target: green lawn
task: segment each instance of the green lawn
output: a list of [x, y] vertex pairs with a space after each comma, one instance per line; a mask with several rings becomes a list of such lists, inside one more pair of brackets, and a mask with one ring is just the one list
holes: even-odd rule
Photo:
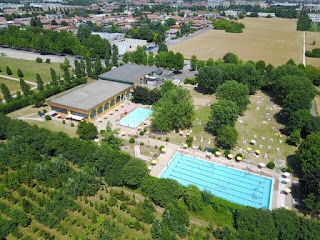
[[[9, 89], [11, 93], [11, 94], [15, 94], [17, 90], [18, 91], [21, 91], [20, 84], [19, 82], [4, 78], [0, 77], [0, 84], [2, 83], [6, 84]], [[3, 97], [3, 95], [1, 91], [0, 92], [0, 97]]]
[[36, 82], [36, 76], [37, 72], [41, 76], [43, 81], [45, 82], [49, 82], [50, 80], [50, 68], [56, 69], [57, 75], [61, 74], [60, 68], [60, 64], [58, 63], [49, 63], [51, 64], [43, 63], [37, 63], [34, 61], [18, 59], [6, 57], [0, 57], [0, 67], [2, 71], [0, 74], [5, 75], [7, 75], [6, 70], [6, 66], [10, 67], [11, 70], [13, 74], [10, 76], [13, 77], [18, 78], [17, 72], [18, 68], [20, 68], [24, 75], [24, 79], [27, 80]]

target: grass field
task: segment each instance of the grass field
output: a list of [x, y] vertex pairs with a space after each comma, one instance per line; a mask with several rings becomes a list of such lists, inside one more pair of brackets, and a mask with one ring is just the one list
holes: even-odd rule
[[[2, 83], [6, 84], [9, 89], [11, 94], [15, 94], [17, 90], [18, 91], [21, 91], [20, 84], [19, 82], [7, 79], [0, 77], [0, 84]], [[3, 95], [1, 91], [0, 92], [0, 97], [3, 97]]]
[[221, 30], [212, 30], [196, 37], [181, 42], [171, 47], [170, 50], [183, 53], [186, 58], [190, 58], [194, 54], [200, 59], [206, 60], [211, 57], [214, 59], [222, 58], [227, 52], [232, 52], [238, 55], [242, 60], [252, 60], [254, 61], [263, 60], [267, 63], [270, 63], [277, 66], [286, 63], [290, 58], [294, 59], [297, 63], [301, 63], [302, 59], [302, 47], [303, 33], [296, 31], [296, 22], [295, 20], [275, 18], [273, 19], [259, 18], [246, 18], [240, 21], [245, 24], [246, 27], [243, 33], [239, 34], [227, 33]]
[[10, 76], [13, 77], [18, 78], [17, 72], [18, 68], [20, 68], [24, 75], [24, 79], [27, 80], [36, 82], [36, 76], [37, 72], [41, 76], [43, 81], [45, 82], [49, 82], [51, 78], [50, 77], [50, 68], [52, 68], [56, 70], [58, 76], [61, 73], [60, 68], [60, 64], [58, 63], [49, 63], [51, 64], [43, 63], [37, 63], [34, 61], [17, 59], [6, 57], [0, 57], [0, 67], [2, 71], [0, 74], [4, 75], [8, 75], [6, 73], [6, 66], [9, 66], [12, 71], [13, 74]]
[[[310, 51], [315, 48], [320, 48], [320, 32], [306, 32], [306, 50], [308, 50]], [[306, 63], [312, 65], [319, 67], [320, 67], [320, 59], [318, 58], [312, 58], [306, 57]], [[315, 40], [316, 44], [314, 45], [312, 45]]]

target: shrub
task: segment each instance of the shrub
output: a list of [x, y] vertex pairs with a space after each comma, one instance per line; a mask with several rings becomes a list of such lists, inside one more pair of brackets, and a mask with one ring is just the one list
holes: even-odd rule
[[226, 157], [232, 152], [229, 150], [225, 150], [224, 152], [224, 156]]
[[140, 131], [140, 134], [139, 132], [140, 136], [144, 136], [145, 132], [144, 131]]
[[71, 126], [72, 127], [74, 127], [74, 123], [72, 121]]
[[140, 146], [143, 146], [144, 144], [144, 142], [140, 142]]
[[62, 120], [62, 124], [65, 124], [66, 123], [65, 120]]
[[236, 157], [242, 157], [243, 159], [243, 155], [240, 153], [238, 153], [237, 152]]
[[159, 148], [160, 152], [163, 148], [165, 148], [162, 144]]
[[196, 85], [198, 81], [197, 80], [196, 78], [186, 78], [184, 82], [184, 84], [187, 84]]
[[50, 64], [51, 60], [52, 59], [46, 59], [46, 61], [45, 62], [49, 64]]
[[133, 143], [131, 144], [135, 143], [135, 140], [132, 136], [129, 141], [129, 143]]
[[43, 113], [47, 113], [47, 110], [45, 109], [43, 109]]
[[47, 120], [48, 121], [52, 119], [50, 115], [45, 115], [45, 120]]
[[214, 154], [218, 151], [220, 150], [217, 148], [213, 148], [212, 150], [212, 154], [213, 152]]
[[168, 142], [169, 142], [169, 137], [166, 137], [165, 141]]
[[275, 163], [273, 162], [269, 162], [267, 165], [268, 168], [270, 169], [274, 169], [275, 167]]
[[38, 63], [42, 63], [43, 61], [43, 59], [38, 57], [37, 57], [35, 61]]

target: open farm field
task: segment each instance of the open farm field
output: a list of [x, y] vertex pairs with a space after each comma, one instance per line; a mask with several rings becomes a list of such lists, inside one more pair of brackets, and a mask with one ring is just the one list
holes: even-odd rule
[[[15, 94], [17, 90], [18, 91], [22, 91], [21, 90], [19, 82], [3, 78], [0, 77], [0, 84], [2, 83], [6, 84], [9, 89], [11, 94]], [[3, 95], [1, 91], [0, 92], [0, 97], [3, 98]]]
[[190, 58], [192, 55], [196, 55], [199, 59], [206, 60], [210, 57], [214, 59], [222, 58], [227, 52], [232, 52], [238, 55], [240, 59], [247, 61], [250, 60], [256, 61], [263, 60], [276, 66], [286, 63], [291, 58], [298, 63], [302, 63], [302, 52], [303, 32], [296, 31], [296, 20], [284, 19], [246, 18], [240, 21], [246, 26], [243, 33], [239, 34], [231, 33], [227, 33], [221, 30], [212, 30], [196, 37], [183, 41], [169, 48], [175, 52], [181, 52], [186, 58]]
[[18, 78], [17, 72], [18, 68], [20, 68], [24, 75], [24, 79], [30, 81], [36, 82], [36, 75], [38, 72], [42, 78], [43, 82], [49, 82], [51, 78], [50, 75], [50, 68], [54, 68], [57, 73], [57, 75], [61, 74], [60, 68], [60, 64], [58, 63], [37, 63], [34, 61], [18, 59], [6, 57], [0, 57], [0, 67], [2, 71], [1, 74], [6, 75], [6, 66], [10, 67], [12, 73], [11, 77]]
[[[306, 48], [307, 52], [308, 50], [310, 51], [315, 48], [320, 48], [320, 32], [306, 32]], [[313, 66], [320, 67], [320, 59], [318, 58], [314, 58], [306, 57], [306, 64], [315, 65]], [[315, 40], [316, 44], [314, 46], [313, 43]]]

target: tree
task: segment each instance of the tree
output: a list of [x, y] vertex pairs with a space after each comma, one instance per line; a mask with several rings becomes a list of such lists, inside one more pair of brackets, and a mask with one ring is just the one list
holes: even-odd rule
[[22, 91], [25, 96], [27, 96], [31, 95], [31, 89], [30, 85], [26, 83], [23, 79], [20, 79], [20, 86]]
[[143, 178], [147, 175], [149, 171], [145, 162], [139, 159], [136, 159], [132, 158], [131, 160], [127, 162], [125, 166], [123, 168], [121, 173], [121, 177], [123, 181], [124, 184], [130, 187], [135, 189], [139, 187]]
[[196, 56], [194, 55], [192, 55], [190, 61], [190, 66], [192, 70], [196, 70], [197, 68], [197, 62], [198, 60]]
[[311, 121], [312, 117], [310, 110], [306, 109], [302, 109], [292, 113], [286, 126], [289, 130], [290, 131], [299, 130], [299, 132]]
[[262, 60], [261, 60], [257, 62], [256, 65], [256, 69], [260, 71], [262, 73], [264, 73], [266, 67], [266, 63]]
[[12, 96], [11, 96], [9, 88], [3, 83], [1, 83], [1, 89], [2, 95], [3, 95], [6, 102], [10, 102], [12, 100]]
[[286, 96], [283, 102], [283, 109], [287, 116], [290, 116], [293, 112], [304, 109], [310, 109], [311, 107], [311, 103], [312, 99], [308, 93], [302, 90], [298, 90], [290, 93]]
[[[194, 107], [191, 96], [189, 91], [178, 86], [164, 93], [162, 93], [162, 97], [154, 104], [153, 108], [154, 112], [152, 116], [152, 130], [159, 132], [167, 132], [174, 129], [182, 129], [187, 128], [191, 126], [194, 115]], [[167, 110], [170, 109], [170, 111]]]
[[43, 91], [44, 89], [44, 84], [40, 75], [38, 74], [36, 74], [36, 78], [37, 88], [39, 91]]
[[61, 21], [60, 25], [63, 26], [68, 26], [67, 22], [65, 21]]
[[110, 64], [110, 59], [111, 55], [109, 50], [107, 51], [106, 52], [104, 57], [105, 59], [105, 64], [107, 68]]
[[118, 64], [118, 48], [114, 43], [112, 46], [112, 64], [115, 66], [119, 65]]
[[313, 215], [315, 215], [319, 214], [320, 210], [320, 187], [319, 189], [320, 181], [320, 169], [318, 168], [319, 169], [314, 169], [309, 172], [300, 179], [300, 181], [303, 193], [304, 199], [304, 204]]
[[214, 64], [214, 60], [211, 58], [209, 58], [206, 63], [206, 66], [213, 66]]
[[36, 93], [32, 95], [32, 101], [35, 107], [38, 108], [44, 105], [46, 100], [45, 96], [43, 92], [39, 93]]
[[116, 136], [119, 132], [119, 130], [117, 129], [113, 130], [111, 127], [112, 126], [110, 122], [108, 122], [106, 127], [105, 132], [102, 133], [102, 140], [108, 144], [110, 146], [115, 149], [120, 149], [120, 148], [122, 144], [122, 139], [121, 139]]
[[236, 103], [239, 109], [240, 113], [244, 112], [246, 109], [248, 104], [250, 103], [249, 98], [249, 87], [241, 83], [236, 83], [238, 82], [231, 80], [233, 81], [227, 81], [218, 87], [216, 93], [218, 98], [221, 99], [228, 100], [232, 101]]
[[7, 75], [12, 75], [12, 71], [11, 70], [7, 65], [6, 70]]
[[193, 185], [189, 185], [186, 190], [184, 196], [184, 200], [187, 205], [189, 210], [195, 212], [200, 212], [204, 207], [204, 203], [202, 197], [202, 193], [197, 187]]
[[163, 214], [163, 224], [169, 228], [173, 232], [178, 234], [182, 237], [186, 237], [187, 233], [187, 227], [189, 224], [189, 216], [188, 211], [186, 207], [180, 203], [175, 204], [177, 203], [171, 204], [173, 203], [168, 203]]
[[176, 24], [176, 20], [173, 18], [169, 18], [165, 20], [165, 24], [170, 27]]
[[92, 64], [91, 60], [89, 56], [86, 56], [86, 72], [89, 77], [93, 76], [92, 75]]
[[127, 64], [130, 60], [130, 53], [129, 52], [125, 52], [122, 57], [122, 61]]
[[19, 69], [21, 68], [18, 68], [17, 74], [19, 78], [23, 78], [24, 76], [23, 72]]
[[154, 66], [155, 62], [155, 58], [153, 52], [151, 51], [149, 52], [148, 61], [148, 65], [150, 66]]
[[197, 77], [198, 79], [198, 86], [204, 90], [204, 92], [209, 93], [213, 93], [216, 91], [217, 87], [223, 83], [222, 74], [223, 74], [220, 68], [219, 68], [215, 66], [209, 66], [211, 67], [206, 67], [199, 69], [199, 73]]
[[217, 141], [218, 146], [225, 149], [231, 149], [236, 145], [238, 136], [238, 133], [235, 127], [233, 126], [226, 125], [222, 125], [216, 130], [218, 138]]
[[238, 56], [232, 53], [228, 53], [224, 55], [223, 58], [224, 63], [232, 63], [237, 64], [238, 62]]
[[89, 38], [90, 34], [91, 36], [91, 31], [88, 25], [84, 24], [81, 24], [78, 29], [77, 36], [80, 41], [80, 42], [84, 42], [85, 39]]
[[288, 137], [288, 142], [293, 145], [298, 146], [301, 142], [301, 135], [300, 130], [297, 129], [293, 130], [290, 134], [289, 139]]
[[78, 60], [76, 58], [74, 61], [74, 65], [75, 67], [74, 72], [77, 78], [81, 78], [82, 77], [82, 73], [80, 64]]
[[55, 20], [54, 18], [51, 22], [51, 25], [56, 25], [57, 27], [58, 24]]
[[312, 133], [306, 137], [306, 140], [302, 142], [302, 143], [299, 147], [295, 155], [301, 171], [303, 174], [307, 174], [314, 169], [319, 169], [320, 167], [320, 133]]
[[80, 139], [87, 140], [93, 139], [97, 136], [98, 132], [96, 126], [92, 123], [87, 122], [83, 121], [84, 122], [80, 122], [78, 125], [76, 133], [78, 134]]
[[174, 56], [174, 64], [173, 69], [174, 67], [175, 71], [179, 71], [179, 70], [183, 69], [184, 65], [184, 56], [179, 52], [177, 52]]
[[320, 117], [312, 117], [311, 119], [306, 125], [303, 130], [303, 133], [305, 136], [311, 134], [311, 133], [315, 133], [320, 132]]
[[[274, 219], [275, 225], [278, 232], [278, 238], [279, 240], [283, 240], [298, 239], [300, 223], [299, 218], [295, 212], [282, 208], [278, 208], [280, 209], [275, 209], [272, 211], [272, 215]], [[286, 221], [282, 220], [286, 218]]]
[[217, 103], [211, 106], [211, 110], [209, 120], [207, 125], [212, 131], [216, 131], [223, 125], [225, 125], [234, 126], [239, 114], [239, 109], [235, 102], [234, 102], [227, 100], [221, 100]]
[[298, 22], [297, 23], [297, 30], [300, 31], [307, 31], [309, 30], [311, 26], [311, 22], [312, 22], [307, 13], [302, 13], [299, 18]]
[[98, 79], [98, 77], [102, 72], [103, 69], [100, 57], [97, 55], [95, 58], [94, 67], [94, 71], [93, 78]]
[[158, 53], [163, 52], [168, 52], [168, 48], [166, 44], [165, 43], [161, 43], [159, 44]]
[[51, 81], [50, 84], [54, 86], [58, 85], [58, 81], [57, 77], [56, 72], [53, 68], [50, 68]]

